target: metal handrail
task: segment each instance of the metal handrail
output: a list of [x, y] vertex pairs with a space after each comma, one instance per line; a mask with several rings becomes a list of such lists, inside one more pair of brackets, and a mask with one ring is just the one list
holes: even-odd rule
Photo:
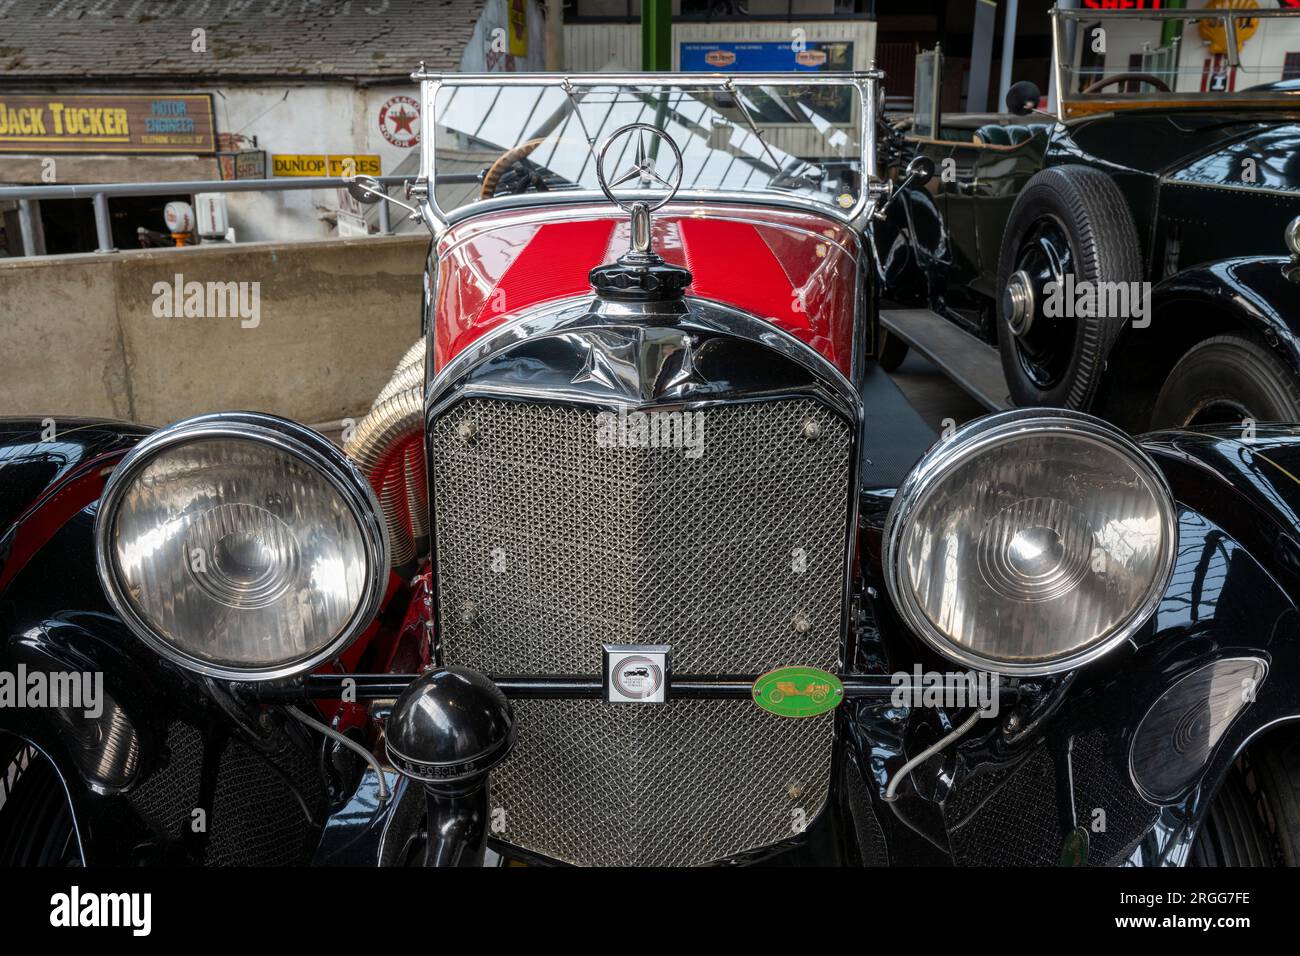
[[[32, 256], [36, 244], [31, 201], [45, 199], [90, 199], [94, 205], [98, 252], [114, 252], [107, 203], [109, 196], [146, 196], [176, 194], [291, 191], [309, 189], [346, 188], [351, 179], [344, 177], [271, 178], [269, 179], [180, 181], [133, 183], [69, 184], [0, 186], [0, 200], [15, 200], [19, 202], [20, 231], [25, 255]], [[380, 233], [391, 233], [388, 202], [380, 202], [378, 209]], [[389, 176], [375, 177], [385, 187], [401, 185], [411, 177]]]

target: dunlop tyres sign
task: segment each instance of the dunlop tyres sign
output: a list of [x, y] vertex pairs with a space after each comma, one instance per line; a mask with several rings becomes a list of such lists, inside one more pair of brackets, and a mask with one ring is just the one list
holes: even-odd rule
[[215, 152], [215, 135], [212, 97], [208, 94], [106, 95], [0, 95], [0, 151], [36, 154], [64, 152], [91, 153], [164, 153], [209, 154]]
[[381, 176], [381, 161], [379, 155], [317, 154], [277, 154], [272, 157], [272, 175], [276, 177], [354, 177], [359, 175]]

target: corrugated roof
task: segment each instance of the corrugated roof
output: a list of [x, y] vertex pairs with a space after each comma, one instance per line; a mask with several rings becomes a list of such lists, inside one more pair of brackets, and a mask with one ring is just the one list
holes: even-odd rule
[[[0, 86], [9, 81], [68, 77], [113, 80], [186, 77], [267, 78], [325, 76], [366, 81], [403, 78], [423, 60], [431, 70], [455, 71], [483, 7], [483, 0], [0, 0]], [[195, 29], [205, 30], [206, 53], [192, 50]]]

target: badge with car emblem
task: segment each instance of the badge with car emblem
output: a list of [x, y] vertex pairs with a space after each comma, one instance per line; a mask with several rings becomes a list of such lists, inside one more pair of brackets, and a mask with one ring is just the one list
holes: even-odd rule
[[607, 701], [617, 703], [664, 703], [667, 699], [667, 688], [670, 676], [670, 659], [671, 647], [667, 645], [604, 645], [604, 677]]
[[844, 697], [843, 683], [835, 675], [814, 667], [791, 666], [777, 669], [764, 674], [754, 682], [752, 693], [755, 703], [761, 708], [779, 716], [798, 718], [815, 716], [834, 709]]

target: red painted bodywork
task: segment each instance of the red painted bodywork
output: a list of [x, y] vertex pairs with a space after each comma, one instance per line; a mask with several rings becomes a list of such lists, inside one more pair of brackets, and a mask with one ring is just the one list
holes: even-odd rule
[[[668, 261], [690, 268], [694, 280], [687, 294], [729, 305], [764, 318], [809, 344], [847, 375], [851, 371], [858, 246], [854, 233], [839, 221], [812, 213], [758, 206], [671, 204], [654, 214], [654, 249]], [[467, 346], [517, 314], [545, 302], [590, 292], [587, 274], [594, 267], [614, 260], [629, 247], [628, 216], [604, 205], [566, 206], [489, 213], [452, 226], [440, 241], [434, 356], [437, 372]]]

